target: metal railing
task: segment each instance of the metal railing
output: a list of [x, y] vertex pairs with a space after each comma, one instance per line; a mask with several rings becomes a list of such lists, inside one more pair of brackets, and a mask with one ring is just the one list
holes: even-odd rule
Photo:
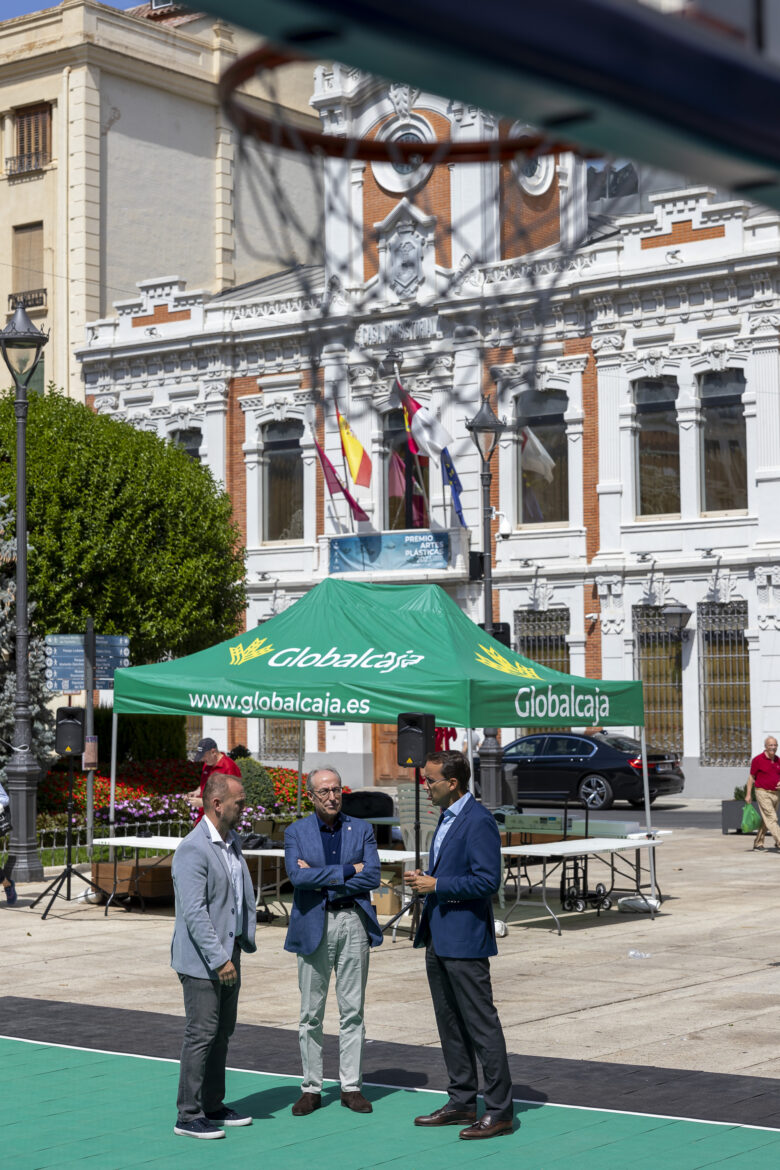
[[22, 154], [5, 159], [6, 172], [10, 175], [17, 175], [41, 170], [51, 162], [51, 151], [35, 151], [28, 153]]
[[[108, 824], [96, 824], [94, 834], [96, 838], [111, 836], [163, 836], [184, 837], [191, 829], [193, 824], [176, 820], [156, 820], [116, 825], [110, 834]], [[39, 831], [37, 835], [39, 856], [44, 867], [51, 867], [63, 864], [66, 845], [66, 831], [64, 827], [53, 830]], [[90, 859], [85, 825], [72, 828], [73, 864]], [[0, 838], [0, 864], [8, 854], [9, 838]], [[108, 847], [94, 847], [93, 859], [108, 859]]]
[[9, 294], [8, 301], [8, 311], [13, 312], [19, 304], [27, 308], [47, 308], [47, 288], [41, 289], [27, 290]]

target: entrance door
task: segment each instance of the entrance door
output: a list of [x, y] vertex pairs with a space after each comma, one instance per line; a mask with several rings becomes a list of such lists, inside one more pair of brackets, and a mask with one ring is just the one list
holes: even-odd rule
[[413, 770], [401, 768], [397, 763], [397, 728], [396, 724], [382, 725], [374, 724], [372, 728], [372, 746], [374, 762], [374, 783], [378, 785], [394, 784], [413, 779], [414, 775]]

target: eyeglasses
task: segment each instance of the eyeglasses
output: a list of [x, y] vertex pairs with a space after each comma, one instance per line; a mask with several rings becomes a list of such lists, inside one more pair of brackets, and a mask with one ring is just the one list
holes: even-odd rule
[[447, 778], [441, 777], [430, 777], [424, 774], [423, 773], [422, 778], [429, 787], [439, 782], [443, 781]]
[[336, 787], [320, 788], [314, 790], [314, 795], [318, 797], [324, 797], [332, 795], [339, 795], [342, 791], [342, 786]]

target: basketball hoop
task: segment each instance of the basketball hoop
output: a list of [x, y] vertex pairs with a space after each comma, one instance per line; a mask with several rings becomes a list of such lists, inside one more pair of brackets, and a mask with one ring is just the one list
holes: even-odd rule
[[289, 124], [252, 109], [240, 100], [237, 92], [240, 87], [261, 74], [291, 64], [311, 60], [306, 56], [264, 45], [234, 62], [220, 78], [219, 95], [222, 106], [239, 133], [276, 147], [318, 153], [332, 158], [357, 159], [368, 162], [389, 162], [394, 165], [413, 164], [439, 165], [447, 162], [476, 163], [512, 161], [519, 154], [538, 156], [566, 152], [592, 157], [573, 144], [534, 134], [512, 135], [474, 141], [439, 140], [434, 142], [407, 141], [330, 135]]

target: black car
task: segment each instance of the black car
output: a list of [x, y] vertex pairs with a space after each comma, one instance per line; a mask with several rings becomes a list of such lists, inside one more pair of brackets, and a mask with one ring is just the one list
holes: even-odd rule
[[[544, 793], [568, 793], [571, 800], [578, 801], [593, 811], [608, 810], [616, 800], [625, 800], [638, 809], [644, 806], [641, 749], [639, 741], [621, 734], [602, 732], [591, 736], [568, 733], [533, 734], [511, 742], [503, 750], [503, 793], [519, 806], [535, 796], [544, 799]], [[684, 775], [676, 757], [668, 752], [648, 746], [647, 753], [649, 788], [651, 804], [658, 795], [671, 795], [684, 791]]]

